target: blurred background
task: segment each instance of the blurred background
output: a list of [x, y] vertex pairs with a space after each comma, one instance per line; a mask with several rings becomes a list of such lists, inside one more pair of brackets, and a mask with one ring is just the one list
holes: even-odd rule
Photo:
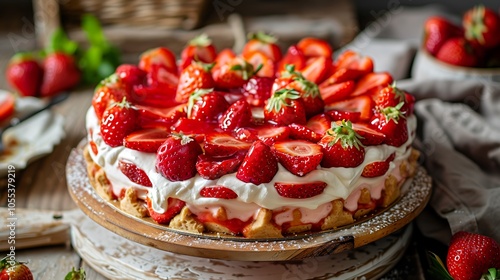
[[[288, 0], [258, 1], [242, 0], [61, 0], [0, 0], [0, 65], [3, 72], [10, 57], [17, 52], [43, 48], [47, 44], [54, 29], [62, 26], [73, 40], [81, 41], [83, 37], [79, 23], [82, 14], [91, 13], [97, 16], [103, 25], [106, 37], [121, 49], [124, 62], [135, 62], [142, 51], [164, 44], [178, 54], [189, 39], [202, 32], [211, 36], [218, 48], [231, 47], [237, 48], [245, 38], [245, 34], [250, 31], [263, 30], [273, 33], [279, 38], [282, 45], [286, 46], [305, 36], [317, 36], [329, 40], [336, 49], [349, 43], [365, 28], [384, 15], [396, 15], [405, 9], [409, 10], [427, 6], [427, 11], [446, 12], [459, 18], [464, 11], [476, 4], [483, 4], [499, 11], [500, 2], [496, 0], [472, 1], [391, 0], [381, 1], [357, 0], [322, 0], [302, 1]], [[4, 75], [0, 76], [0, 88], [6, 88]]]

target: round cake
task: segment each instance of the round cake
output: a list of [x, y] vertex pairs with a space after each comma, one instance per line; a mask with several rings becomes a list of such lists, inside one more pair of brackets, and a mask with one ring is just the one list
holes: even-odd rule
[[228, 49], [217, 52], [210, 39], [202, 35], [189, 42], [178, 57], [165, 46], [143, 52], [137, 65], [123, 64], [97, 87], [86, 117], [88, 145], [84, 152], [90, 181], [99, 195], [109, 201], [116, 201], [122, 211], [139, 218], [150, 219], [169, 228], [199, 234], [210, 233], [256, 239], [277, 238], [334, 229], [354, 223], [388, 207], [401, 196], [401, 186], [414, 175], [419, 154], [412, 146], [416, 130], [416, 118], [413, 113], [414, 96], [396, 87], [390, 73], [374, 71], [372, 59], [350, 50], [344, 51], [334, 61], [332, 48], [325, 40], [305, 37], [282, 53], [274, 38], [264, 33], [252, 34], [240, 54]]

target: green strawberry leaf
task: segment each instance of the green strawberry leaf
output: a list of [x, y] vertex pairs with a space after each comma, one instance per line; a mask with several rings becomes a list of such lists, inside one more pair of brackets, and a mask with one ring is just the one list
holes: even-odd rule
[[434, 279], [438, 280], [453, 280], [452, 276], [450, 275], [442, 261], [439, 256], [432, 252], [427, 252], [427, 258], [429, 262], [429, 267], [428, 271], [430, 276]]
[[69, 39], [69, 38], [62, 28], [57, 28], [52, 35], [49, 44], [45, 50], [46, 53], [61, 52], [72, 55], [75, 55], [79, 47], [77, 42], [74, 41]]

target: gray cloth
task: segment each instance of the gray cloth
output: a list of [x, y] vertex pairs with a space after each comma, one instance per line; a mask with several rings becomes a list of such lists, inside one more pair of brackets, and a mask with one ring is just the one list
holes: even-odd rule
[[451, 80], [411, 80], [411, 62], [421, 42], [423, 26], [426, 19], [432, 15], [443, 15], [456, 20], [459, 16], [448, 13], [445, 7], [433, 5], [414, 8], [410, 7], [394, 7], [370, 25], [343, 49], [353, 49], [374, 58], [376, 71], [389, 71], [398, 81], [397, 85], [417, 96], [416, 113], [419, 121], [418, 136], [415, 146], [422, 151], [422, 164], [433, 178], [434, 186], [429, 206], [416, 220], [416, 224], [424, 235], [448, 244], [452, 233], [461, 230], [469, 230], [490, 236], [500, 241], [500, 84], [478, 80], [474, 81], [455, 77]]
[[425, 213], [417, 219], [417, 224], [423, 234], [447, 244], [452, 233], [461, 230], [478, 232], [500, 240], [500, 89], [500, 84], [486, 83], [475, 81], [448, 81], [442, 80], [419, 82], [408, 80], [399, 82], [398, 86], [414, 94], [418, 99], [415, 109], [419, 122], [418, 139], [416, 145], [423, 153], [422, 162], [433, 179], [434, 187], [429, 205], [433, 211]]

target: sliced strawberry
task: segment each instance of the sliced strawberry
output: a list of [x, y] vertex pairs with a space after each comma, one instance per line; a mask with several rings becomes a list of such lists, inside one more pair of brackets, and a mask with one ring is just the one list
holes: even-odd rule
[[224, 199], [236, 199], [238, 196], [234, 191], [226, 187], [222, 186], [213, 186], [209, 187], [203, 187], [200, 191], [200, 195], [203, 197], [217, 198]]
[[124, 146], [131, 149], [136, 150], [143, 152], [150, 153], [155, 153], [164, 141], [170, 136], [169, 132], [163, 129], [146, 129], [142, 130], [136, 131], [126, 136], [124, 140]]
[[271, 181], [274, 177], [278, 170], [278, 162], [276, 158], [273, 154], [270, 147], [260, 141], [255, 141], [252, 145], [250, 149], [246, 155], [236, 174], [236, 178], [244, 182], [248, 183], [252, 183], [256, 185], [263, 183], [267, 183]]
[[332, 121], [337, 121], [348, 120], [354, 123], [358, 121], [361, 117], [361, 113], [359, 112], [345, 111], [333, 109], [325, 112], [325, 114], [329, 116], [330, 117]]
[[328, 86], [320, 88], [320, 92], [323, 100], [324, 100], [325, 104], [327, 104], [345, 99], [353, 92], [356, 86], [355, 82], [352, 80], [348, 80], [350, 81], [347, 81], [335, 84], [332, 84]]
[[15, 98], [13, 94], [7, 92], [4, 92], [0, 93], [0, 122], [2, 122], [10, 118], [14, 112], [15, 106]]
[[315, 143], [319, 141], [322, 137], [323, 136], [317, 133], [313, 130], [303, 125], [292, 123], [294, 124], [289, 124], [288, 126], [290, 129], [290, 138], [300, 140], [304, 140], [309, 141]]
[[224, 112], [219, 120], [219, 127], [226, 131], [233, 131], [237, 128], [242, 127], [249, 127], [252, 123], [252, 112], [250, 106], [245, 100], [241, 99], [230, 105], [228, 109]]
[[242, 86], [255, 74], [255, 70], [253, 66], [241, 57], [234, 57], [228, 61], [223, 64], [217, 64], [212, 70], [212, 76], [214, 80], [216, 87], [220, 89], [227, 89], [238, 88]]
[[317, 168], [321, 161], [323, 156], [321, 146], [304, 140], [289, 140], [277, 142], [273, 145], [273, 151], [281, 164], [289, 171], [293, 174], [299, 176], [304, 176]]
[[275, 77], [276, 69], [275, 62], [265, 54], [261, 51], [254, 51], [250, 53], [249, 53], [245, 56], [245, 60], [252, 64], [252, 65], [256, 72], [255, 75], [261, 77], [266, 77], [273, 78]]
[[220, 156], [224, 157], [233, 155], [240, 151], [247, 151], [251, 147], [251, 143], [241, 141], [228, 134], [224, 133], [211, 133], [206, 135], [205, 139], [205, 143], [204, 147], [206, 155], [215, 156]]
[[369, 73], [365, 71], [361, 70], [345, 68], [339, 68], [341, 69], [334, 70], [332, 74], [319, 85], [320, 88], [324, 88], [330, 86], [330, 85], [344, 82], [349, 81], [356, 81], [363, 76]]
[[252, 53], [256, 51], [260, 52], [270, 59], [275, 62], [281, 60], [282, 55], [281, 50], [277, 44], [276, 45], [277, 39], [273, 36], [269, 35], [262, 32], [259, 32], [249, 35], [249, 40], [243, 48], [242, 53], [243, 57], [248, 60]]
[[325, 103], [320, 94], [318, 86], [315, 83], [308, 80], [299, 73], [291, 73], [297, 76], [292, 79], [294, 80], [284, 87], [287, 88], [296, 90], [299, 94], [304, 105], [305, 113], [307, 119], [315, 115], [322, 113], [324, 110]]
[[205, 63], [211, 63], [215, 61], [217, 54], [216, 49], [209, 37], [205, 34], [201, 34], [188, 42], [187, 46], [182, 50], [181, 55], [180, 65], [179, 66], [181, 70], [187, 67], [194, 61], [199, 61]]
[[310, 198], [322, 194], [327, 185], [325, 182], [313, 182], [300, 184], [292, 183], [287, 183], [277, 182], [273, 185], [280, 196], [288, 198], [301, 199]]
[[372, 110], [374, 106], [373, 103], [372, 98], [366, 95], [362, 95], [358, 96], [352, 98], [340, 101], [331, 103], [326, 105], [326, 110], [335, 110], [351, 112], [359, 112], [361, 121], [369, 121], [372, 115]]
[[305, 56], [302, 51], [298, 49], [296, 45], [293, 45], [288, 48], [287, 52], [280, 62], [279, 60], [277, 72], [279, 76], [283, 71], [287, 71], [286, 70], [287, 65], [294, 65], [296, 70], [299, 71], [303, 69], [306, 65], [307, 60]]
[[297, 44], [297, 48], [301, 50], [306, 57], [326, 57], [331, 58], [333, 54], [332, 46], [326, 41], [318, 38], [307, 37], [300, 40]]
[[270, 98], [271, 94], [272, 86], [273, 86], [274, 78], [254, 76], [247, 81], [242, 87], [241, 92], [245, 96], [246, 100], [251, 106], [256, 107], [264, 107], [266, 100]]
[[238, 152], [231, 156], [225, 157], [221, 156], [217, 156], [199, 155], [196, 164], [196, 169], [199, 174], [203, 178], [210, 180], [214, 180], [219, 178], [227, 174], [231, 173], [236, 172], [242, 161], [246, 153], [245, 151], [241, 151], [243, 152]]
[[381, 161], [373, 162], [371, 163], [366, 165], [363, 170], [361, 175], [362, 177], [371, 178], [382, 176], [387, 172], [390, 166], [390, 162], [394, 159], [395, 155], [394, 153], [385, 160], [386, 161]]
[[148, 187], [152, 187], [152, 184], [149, 178], [145, 172], [145, 171], [137, 167], [134, 163], [121, 159], [120, 158], [118, 165], [119, 170], [133, 182], [140, 185]]
[[159, 84], [157, 83], [153, 85], [138, 85], [133, 87], [133, 94], [129, 95], [132, 103], [142, 105], [162, 108], [167, 108], [175, 106], [179, 104], [175, 99], [176, 86], [168, 84]]
[[135, 105], [134, 108], [136, 108], [138, 112], [138, 123], [140, 127], [145, 128], [163, 128], [167, 130], [179, 119], [182, 117], [186, 117], [187, 115], [185, 111], [185, 105], [181, 104], [173, 107], [163, 108], [154, 107], [141, 105]]
[[331, 119], [328, 115], [324, 114], [320, 114], [313, 117], [308, 120], [306, 124], [306, 127], [310, 129], [319, 135], [323, 136], [328, 129], [330, 129], [331, 125]]
[[406, 101], [406, 97], [405, 92], [397, 87], [395, 83], [386, 86], [382, 88], [374, 94], [372, 98], [373, 98], [375, 102], [375, 106], [379, 108], [392, 107], [396, 106], [400, 103]]
[[334, 65], [335, 71], [343, 68], [346, 69], [350, 69], [362, 71], [365, 74], [372, 72], [374, 68], [374, 64], [372, 58], [367, 56], [364, 56], [352, 50], [347, 50], [339, 55], [337, 59], [335, 60]]
[[215, 66], [215, 67], [219, 67], [222, 65], [227, 63], [237, 56], [236, 55], [232, 49], [227, 48], [222, 50], [218, 53], [218, 54], [215, 60], [216, 65]]
[[150, 71], [147, 73], [146, 78], [147, 85], [153, 87], [171, 87], [176, 88], [179, 82], [179, 78], [178, 73], [173, 71], [162, 65], [153, 64], [151, 67]]
[[218, 125], [214, 123], [209, 123], [202, 121], [185, 118], [181, 117], [171, 128], [172, 131], [182, 133], [186, 135], [192, 135], [197, 142], [203, 142], [204, 135], [215, 132], [220, 131]]
[[304, 77], [308, 80], [318, 84], [324, 81], [328, 74], [330, 70], [332, 62], [332, 58], [323, 56], [319, 56], [317, 57], [313, 57], [309, 59], [306, 66], [300, 71]]
[[226, 219], [219, 219], [221, 218], [213, 215], [215, 214], [211, 211], [198, 212], [195, 218], [199, 221], [203, 223], [217, 224], [224, 228], [228, 229], [232, 234], [236, 236], [241, 235], [245, 227], [253, 221], [251, 218], [246, 221], [242, 221], [238, 218]]
[[185, 202], [181, 200], [175, 198], [169, 197], [167, 200], [167, 209], [163, 212], [165, 213], [159, 213], [153, 210], [152, 203], [150, 199], [148, 198], [146, 199], [147, 203], [147, 207], [149, 212], [150, 217], [156, 222], [159, 224], [168, 224], [172, 218], [174, 218], [182, 209], [185, 205]]
[[166, 47], [159, 47], [157, 48], [151, 49], [145, 52], [140, 55], [139, 68], [147, 72], [151, 71], [153, 65], [164, 66], [168, 71], [173, 73], [177, 73], [176, 59], [174, 53]]
[[171, 181], [183, 181], [191, 178], [196, 175], [196, 162], [198, 157], [203, 151], [199, 144], [191, 138], [182, 134], [173, 134], [166, 139], [158, 149], [156, 157], [156, 168], [162, 176]]
[[385, 138], [386, 138], [385, 134], [382, 133], [376, 130], [369, 125], [365, 123], [353, 123], [353, 129], [361, 136], [360, 140], [363, 145], [366, 146], [378, 145], [384, 142]]
[[392, 84], [393, 80], [392, 76], [386, 72], [381, 72], [377, 73], [370, 73], [362, 77], [358, 82], [351, 96], [357, 96], [362, 95], [368, 93], [372, 93], [386, 86]]
[[255, 129], [257, 138], [261, 140], [264, 143], [269, 146], [272, 146], [275, 142], [280, 141], [287, 140], [290, 134], [290, 129], [286, 126], [277, 127], [273, 126], [264, 125]]

